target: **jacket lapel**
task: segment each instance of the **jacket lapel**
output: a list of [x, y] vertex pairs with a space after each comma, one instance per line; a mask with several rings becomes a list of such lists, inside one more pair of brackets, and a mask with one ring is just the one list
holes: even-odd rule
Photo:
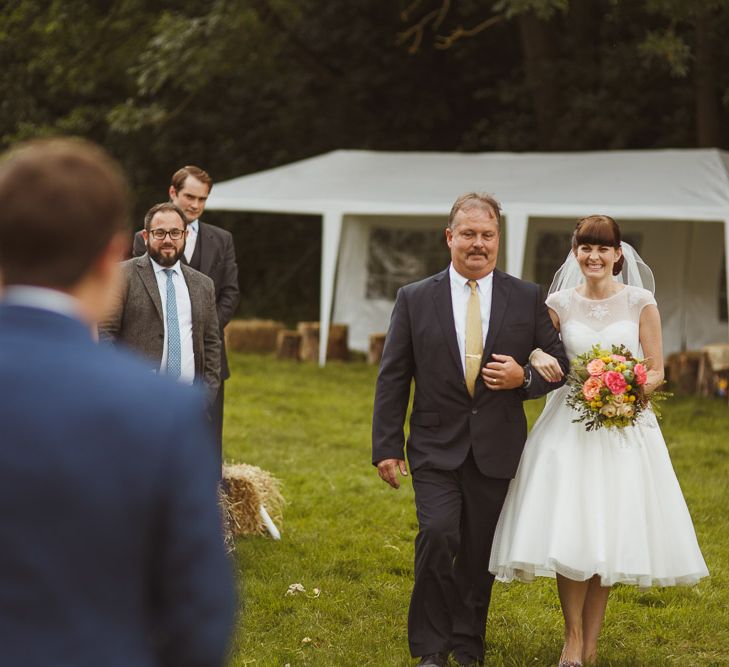
[[433, 297], [437, 315], [448, 348], [458, 371], [459, 375], [463, 375], [463, 367], [460, 357], [453, 314], [453, 310], [450, 281], [449, 270], [447, 269], [434, 277], [435, 286]]
[[196, 375], [198, 371], [198, 364], [200, 352], [201, 332], [199, 328], [203, 320], [203, 314], [202, 293], [200, 287], [200, 283], [196, 278], [196, 271], [186, 265], [182, 265], [182, 272], [187, 286], [190, 299], [193, 340], [193, 350], [195, 354]]
[[163, 321], [163, 313], [162, 304], [156, 277], [154, 271], [151, 261], [147, 253], [137, 260], [136, 268], [141, 280], [147, 291], [157, 311], [160, 321]]
[[507, 308], [511, 285], [507, 276], [499, 271], [494, 270], [491, 310], [489, 322], [489, 327], [484, 347], [484, 351], [482, 359], [482, 367], [489, 359], [492, 352], [496, 337], [502, 324]]

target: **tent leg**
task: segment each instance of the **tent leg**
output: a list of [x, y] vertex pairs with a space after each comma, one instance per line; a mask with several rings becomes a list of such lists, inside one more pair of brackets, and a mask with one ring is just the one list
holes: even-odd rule
[[515, 277], [522, 278], [523, 276], [525, 248], [528, 225], [528, 215], [524, 213], [513, 212], [506, 215], [507, 220], [506, 229], [506, 271]]
[[319, 364], [322, 368], [326, 363], [326, 356], [331, 318], [334, 293], [334, 288], [342, 224], [342, 214], [338, 212], [328, 212], [323, 215], [322, 228], [322, 252], [320, 290], [320, 329], [319, 352]]
[[[725, 251], [724, 254], [725, 268], [726, 292], [728, 304], [727, 304], [729, 312], [729, 219], [724, 220], [724, 247]], [[727, 324], [729, 330], [729, 320]]]

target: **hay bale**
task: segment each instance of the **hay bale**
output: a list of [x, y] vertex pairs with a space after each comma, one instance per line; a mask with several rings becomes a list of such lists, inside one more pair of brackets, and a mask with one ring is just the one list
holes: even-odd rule
[[221, 514], [225, 550], [227, 554], [231, 554], [235, 549], [235, 544], [233, 532], [234, 521], [231, 509], [231, 502], [221, 484], [218, 488], [218, 503]]
[[284, 329], [284, 323], [271, 320], [247, 319], [249, 320], [237, 319], [232, 321], [225, 327], [225, 340], [227, 349], [239, 352], [258, 353], [267, 353], [275, 351], [278, 332]]
[[260, 505], [264, 506], [274, 523], [280, 526], [284, 501], [283, 497], [280, 492], [280, 483], [269, 473], [255, 466], [244, 464], [224, 464], [223, 469], [223, 487], [230, 503], [231, 529], [234, 535], [262, 535], [268, 532], [260, 513]]

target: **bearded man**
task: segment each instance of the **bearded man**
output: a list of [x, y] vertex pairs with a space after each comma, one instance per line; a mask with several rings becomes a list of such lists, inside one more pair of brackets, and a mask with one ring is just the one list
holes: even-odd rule
[[181, 209], [172, 203], [161, 203], [152, 207], [146, 214], [142, 233], [147, 250], [144, 255], [122, 263], [122, 285], [112, 314], [99, 328], [100, 339], [133, 348], [148, 360], [152, 369], [171, 376], [186, 384], [201, 383], [205, 385], [208, 411], [212, 406], [220, 384], [221, 340], [217, 317], [214, 285], [211, 279], [180, 261], [185, 249], [187, 234], [187, 220]]

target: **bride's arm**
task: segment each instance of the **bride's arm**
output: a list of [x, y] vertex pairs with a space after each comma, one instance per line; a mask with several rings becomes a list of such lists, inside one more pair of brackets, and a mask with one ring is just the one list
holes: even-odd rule
[[[563, 372], [557, 359], [539, 348], [533, 350], [529, 357], [529, 362], [532, 368], [538, 372], [543, 378], [549, 382], [558, 382], [563, 376]], [[560, 322], [557, 313], [552, 309], [548, 307], [548, 313], [556, 330], [560, 331]]]
[[641, 347], [648, 366], [647, 381], [644, 387], [645, 393], [649, 394], [662, 385], [664, 380], [664, 369], [660, 315], [656, 306], [651, 304], [644, 307], [641, 312], [639, 323], [639, 335]]

